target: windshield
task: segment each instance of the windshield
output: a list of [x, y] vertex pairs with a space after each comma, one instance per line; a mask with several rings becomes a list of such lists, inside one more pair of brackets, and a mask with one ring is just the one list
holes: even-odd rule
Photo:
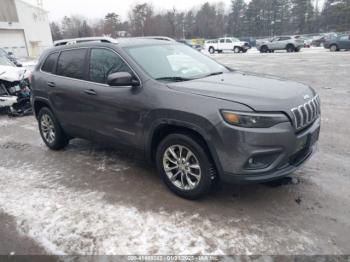
[[0, 65], [5, 66], [15, 66], [12, 62], [5, 57], [4, 56], [0, 56]]
[[228, 69], [206, 56], [188, 46], [176, 44], [168, 45], [159, 45], [145, 46], [129, 47], [125, 49], [137, 63], [154, 79], [168, 81], [182, 81], [205, 77], [214, 74], [219, 74], [224, 72], [228, 72]]

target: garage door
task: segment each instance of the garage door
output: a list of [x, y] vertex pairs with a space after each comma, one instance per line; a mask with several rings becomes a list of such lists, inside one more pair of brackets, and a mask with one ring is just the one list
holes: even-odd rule
[[28, 56], [28, 52], [26, 46], [24, 34], [23, 30], [10, 30], [0, 29], [0, 47], [4, 49], [8, 52], [12, 52], [18, 57], [24, 57]]

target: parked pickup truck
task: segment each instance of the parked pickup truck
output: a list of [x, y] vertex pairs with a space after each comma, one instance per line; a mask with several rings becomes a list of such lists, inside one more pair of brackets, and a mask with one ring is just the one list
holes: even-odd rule
[[213, 40], [209, 40], [205, 42], [204, 49], [209, 51], [208, 52], [212, 54], [216, 52], [221, 53], [226, 50], [230, 50], [236, 52], [234, 53], [238, 53], [243, 52], [243, 53], [247, 52], [247, 50], [251, 48], [248, 42], [244, 42], [239, 40], [239, 39], [231, 37], [225, 37], [227, 38], [222, 38]]

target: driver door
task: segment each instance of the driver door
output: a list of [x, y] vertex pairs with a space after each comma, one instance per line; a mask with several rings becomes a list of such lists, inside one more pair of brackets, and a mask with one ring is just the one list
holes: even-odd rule
[[278, 49], [278, 42], [280, 39], [280, 37], [277, 37], [272, 39], [270, 44], [269, 45], [269, 49], [274, 49], [272, 50], [277, 49]]
[[135, 90], [131, 86], [119, 87], [112, 87], [107, 84], [107, 78], [110, 74], [118, 72], [128, 72], [136, 78], [136, 75], [123, 59], [113, 50], [104, 48], [92, 48], [90, 51], [88, 76], [89, 80], [86, 84], [86, 89], [92, 91], [88, 95], [93, 107], [90, 117], [90, 123], [93, 139], [104, 142], [109, 141], [132, 146], [137, 143], [137, 126], [140, 116], [144, 109], [142, 103], [138, 103], [142, 94], [142, 89]]

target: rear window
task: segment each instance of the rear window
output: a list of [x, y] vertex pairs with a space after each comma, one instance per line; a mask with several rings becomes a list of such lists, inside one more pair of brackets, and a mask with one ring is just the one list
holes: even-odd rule
[[42, 71], [50, 73], [54, 73], [55, 67], [59, 53], [52, 53], [54, 54], [50, 54], [45, 61], [41, 69]]
[[60, 55], [58, 61], [56, 73], [61, 76], [78, 79], [83, 79], [84, 77], [84, 68], [87, 49], [75, 49], [73, 50], [63, 51]]

